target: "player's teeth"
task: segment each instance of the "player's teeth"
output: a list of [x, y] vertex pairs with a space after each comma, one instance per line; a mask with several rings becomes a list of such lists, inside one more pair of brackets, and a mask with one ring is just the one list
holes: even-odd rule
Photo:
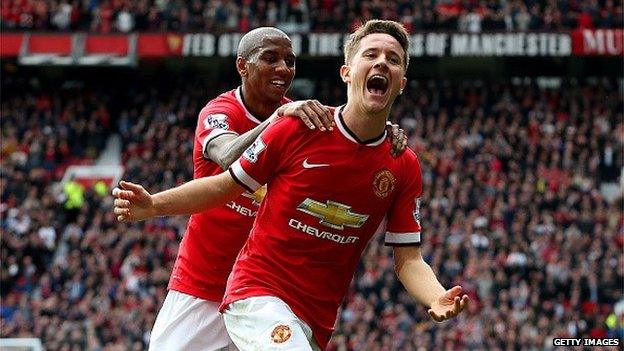
[[385, 82], [387, 79], [383, 76], [379, 75], [375, 75], [371, 78], [377, 78], [381, 79]]

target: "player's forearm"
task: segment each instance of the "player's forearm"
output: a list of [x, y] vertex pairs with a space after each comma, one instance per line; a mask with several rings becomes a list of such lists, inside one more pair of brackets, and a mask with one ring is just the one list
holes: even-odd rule
[[257, 138], [268, 126], [271, 121], [271, 117], [253, 129], [239, 136], [225, 144], [219, 156], [215, 160], [223, 170], [227, 170], [243, 153]]
[[175, 188], [171, 189], [152, 195], [154, 216], [162, 216], [183, 215], [197, 213], [223, 204], [233, 199], [242, 193], [243, 189], [234, 182], [229, 173], [226, 172], [215, 176], [196, 179]]
[[[433, 301], [445, 293], [446, 289], [441, 285], [431, 268], [422, 258], [420, 254], [416, 255], [409, 252], [404, 251], [401, 258], [401, 254], [397, 254], [397, 250], [395, 248], [395, 260], [396, 264], [395, 269], [397, 276], [411, 296], [418, 301], [428, 307], [430, 307]], [[409, 250], [409, 248], [400, 248], [404, 250]]]

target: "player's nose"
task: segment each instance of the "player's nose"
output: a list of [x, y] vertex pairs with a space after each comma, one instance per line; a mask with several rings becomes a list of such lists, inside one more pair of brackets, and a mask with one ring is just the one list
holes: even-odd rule
[[278, 61], [276, 65], [276, 70], [290, 71], [293, 68], [292, 65], [290, 67], [288, 63], [285, 59], [282, 59]]
[[375, 61], [374, 68], [385, 70], [389, 69], [388, 68], [388, 57], [387, 59], [386, 55], [379, 55], [376, 62]]

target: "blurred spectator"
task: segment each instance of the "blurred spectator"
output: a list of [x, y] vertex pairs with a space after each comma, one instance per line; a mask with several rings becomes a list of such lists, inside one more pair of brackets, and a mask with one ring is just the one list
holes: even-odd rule
[[119, 31], [125, 33], [132, 31], [134, 25], [134, 21], [133, 14], [129, 11], [129, 7], [127, 4], [117, 15], [117, 22], [116, 26]]
[[66, 0], [63, 0], [56, 8], [56, 10], [52, 9], [53, 14], [52, 15], [51, 22], [54, 26], [60, 30], [68, 30], [71, 23], [72, 7]]
[[84, 205], [84, 193], [85, 191], [84, 186], [77, 182], [72, 178], [65, 183], [63, 189], [63, 193], [65, 196], [64, 206], [67, 216], [67, 222], [70, 223], [74, 222], [81, 210]]
[[493, 0], [467, 1], [454, 0], [413, 2], [404, 0], [391, 2], [375, 0], [261, 0], [252, 2], [247, 0], [203, 0], [181, 1], [140, 0], [135, 2], [102, 0], [98, 1], [62, 0], [42, 1], [8, 0], [2, 2], [1, 29], [38, 30], [83, 30], [107, 33], [111, 31], [127, 32], [132, 31], [228, 31], [243, 32], [259, 26], [277, 26], [289, 32], [324, 31], [345, 31], [345, 24], [360, 23], [372, 18], [399, 20], [412, 32], [422, 30], [464, 30], [469, 32], [511, 30], [519, 31], [534, 30], [556, 30], [582, 28], [622, 28], [624, 14], [621, 0], [597, 0], [563, 1], [544, 0], [527, 2], [518, 0], [502, 1]]
[[461, 31], [469, 32], [473, 33], [477, 33], [481, 32], [482, 25], [481, 24], [482, 20], [482, 16], [476, 12], [472, 9], [468, 10], [465, 10], [460, 17], [458, 25], [458, 30]]
[[522, 2], [520, 2], [517, 10], [513, 18], [514, 27], [509, 29], [514, 29], [520, 31], [527, 31], [529, 28], [531, 20], [531, 17], [527, 10], [526, 5]]

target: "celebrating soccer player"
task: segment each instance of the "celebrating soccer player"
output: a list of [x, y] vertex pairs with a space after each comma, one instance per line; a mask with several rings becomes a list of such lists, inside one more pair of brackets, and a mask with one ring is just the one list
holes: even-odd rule
[[[191, 216], [170, 278], [168, 294], [155, 322], [150, 339], [150, 350], [187, 350], [192, 349], [219, 350], [231, 344], [218, 308], [224, 293], [227, 279], [237, 254], [247, 238], [263, 193], [245, 193], [225, 205]], [[193, 159], [194, 167], [194, 179], [218, 174], [227, 169], [271, 122], [270, 115], [297, 115], [308, 127], [323, 130], [332, 128], [332, 115], [316, 100], [293, 102], [284, 97], [295, 75], [295, 57], [289, 37], [277, 28], [263, 27], [251, 31], [242, 38], [238, 48], [236, 66], [243, 84], [238, 88], [222, 94], [208, 103], [199, 114], [194, 143]], [[395, 152], [405, 148], [406, 139], [394, 125]]]
[[[259, 209], [254, 226], [234, 265], [221, 306], [228, 333], [240, 350], [309, 350], [325, 348], [332, 332], [337, 310], [347, 290], [362, 251], [375, 232], [385, 229], [385, 244], [394, 246], [396, 273], [410, 294], [428, 307], [430, 316], [437, 322], [453, 317], [463, 310], [469, 299], [458, 285], [446, 291], [420, 254], [421, 235], [419, 207], [422, 188], [420, 166], [415, 153], [408, 151], [395, 158], [390, 155], [391, 144], [386, 137], [385, 125], [393, 102], [405, 86], [408, 61], [408, 34], [397, 22], [373, 20], [368, 22], [351, 36], [345, 47], [345, 64], [339, 72], [347, 85], [348, 99], [346, 105], [332, 110], [336, 128], [325, 133], [310, 129], [296, 119], [285, 118], [272, 123], [225, 173], [192, 181], [176, 188], [152, 195], [136, 184], [121, 182], [122, 189], [115, 189], [115, 212], [120, 220], [138, 220], [160, 215], [195, 213], [230, 201], [246, 190], [252, 192], [267, 184], [268, 191]], [[212, 240], [210, 233], [205, 233], [205, 240]]]

